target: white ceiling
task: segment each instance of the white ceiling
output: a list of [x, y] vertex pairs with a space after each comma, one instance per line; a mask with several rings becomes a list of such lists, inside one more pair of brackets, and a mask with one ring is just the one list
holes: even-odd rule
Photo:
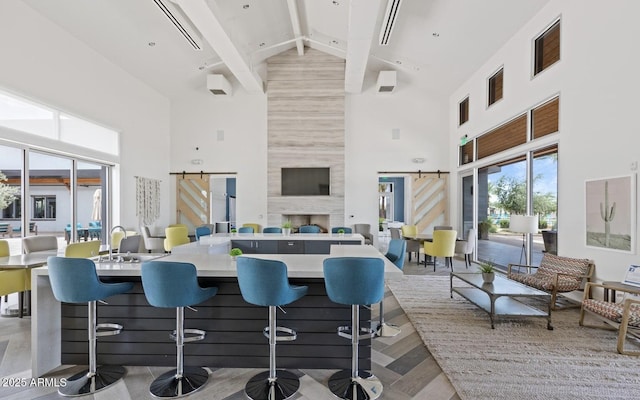
[[[358, 62], [372, 74], [382, 70], [397, 70], [399, 84], [417, 85], [431, 91], [447, 95], [457, 88], [513, 35], [525, 23], [550, 0], [402, 0], [397, 19], [388, 47], [378, 45], [378, 35], [388, 0], [181, 0], [188, 2], [204, 2], [225, 33], [218, 36], [205, 35], [203, 50], [198, 52], [192, 48], [152, 0], [24, 0], [27, 4], [111, 61], [168, 97], [175, 98], [191, 90], [206, 90], [206, 74], [221, 73], [231, 80], [238, 75], [238, 64], [264, 80], [264, 59], [295, 46], [295, 29], [288, 3], [296, 6], [299, 18], [299, 31], [306, 45], [345, 58], [349, 45], [347, 62], [359, 67]], [[373, 26], [373, 33], [366, 37], [367, 25]], [[232, 58], [228, 56], [230, 50], [237, 55]], [[172, 5], [171, 0], [162, 0]], [[364, 56], [356, 56], [364, 51]]]

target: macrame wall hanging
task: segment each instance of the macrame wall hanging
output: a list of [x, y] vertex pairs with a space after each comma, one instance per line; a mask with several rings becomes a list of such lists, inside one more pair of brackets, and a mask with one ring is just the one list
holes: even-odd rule
[[160, 180], [141, 177], [136, 177], [136, 214], [143, 225], [151, 225], [160, 217]]

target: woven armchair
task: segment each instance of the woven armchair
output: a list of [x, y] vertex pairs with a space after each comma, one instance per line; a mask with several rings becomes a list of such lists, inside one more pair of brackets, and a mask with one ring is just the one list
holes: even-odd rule
[[[558, 307], [556, 305], [557, 294], [579, 290], [584, 282], [589, 282], [593, 275], [595, 267], [593, 261], [586, 259], [578, 259], [554, 255], [549, 253], [545, 253], [539, 266], [512, 264], [508, 264], [507, 276], [511, 279], [537, 289], [545, 291], [551, 294], [551, 309], [555, 311]], [[522, 272], [523, 268], [526, 272]], [[533, 269], [535, 272], [531, 273]]]
[[[597, 300], [592, 298], [593, 288], [601, 288], [605, 290], [615, 290], [630, 293], [620, 288], [612, 288], [604, 284], [593, 283], [589, 282], [586, 286], [580, 314], [579, 325], [591, 327], [618, 330], [617, 351], [621, 354], [639, 356], [640, 351], [633, 351], [625, 350], [624, 346], [628, 334], [640, 339], [640, 297], [632, 297], [625, 295], [624, 301], [620, 303], [615, 303], [615, 297], [611, 302], [602, 300]], [[600, 322], [604, 321], [607, 324], [588, 324], [584, 321], [585, 313], [594, 316]]]

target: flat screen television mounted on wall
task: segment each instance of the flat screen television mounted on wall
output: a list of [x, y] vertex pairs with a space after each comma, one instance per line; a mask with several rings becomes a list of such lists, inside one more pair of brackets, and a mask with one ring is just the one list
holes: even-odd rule
[[330, 196], [330, 168], [281, 168], [281, 196]]

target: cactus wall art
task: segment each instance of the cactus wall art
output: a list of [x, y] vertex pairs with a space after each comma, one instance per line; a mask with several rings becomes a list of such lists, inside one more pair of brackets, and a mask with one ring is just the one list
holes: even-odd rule
[[586, 245], [614, 250], [630, 252], [634, 251], [634, 242], [632, 238], [635, 233], [635, 175], [592, 180], [587, 181], [585, 190], [586, 200]]

